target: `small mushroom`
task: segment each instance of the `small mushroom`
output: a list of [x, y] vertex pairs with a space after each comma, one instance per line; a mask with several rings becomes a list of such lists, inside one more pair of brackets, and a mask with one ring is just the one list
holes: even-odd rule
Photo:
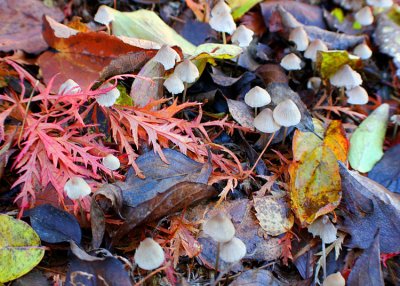
[[367, 44], [363, 43], [356, 46], [353, 51], [354, 55], [358, 56], [359, 57], [363, 60], [365, 60], [370, 58], [372, 54], [372, 51]]
[[253, 108], [261, 107], [267, 105], [271, 102], [271, 98], [268, 92], [264, 89], [258, 86], [256, 86], [251, 89], [245, 94], [244, 100], [246, 104]]
[[180, 61], [181, 59], [178, 53], [173, 49], [167, 45], [163, 45], [159, 50], [155, 56], [154, 59], [155, 61], [160, 63], [164, 66], [165, 70], [169, 70], [175, 66], [176, 61]]
[[282, 58], [282, 59], [280, 63], [281, 66], [285, 69], [289, 71], [296, 70], [301, 70], [301, 60], [298, 56], [293, 53], [291, 53]]
[[79, 93], [82, 91], [78, 83], [71, 79], [69, 79], [66, 81], [59, 87], [58, 94], [62, 95], [67, 94], [74, 94]]
[[120, 168], [120, 163], [119, 159], [115, 156], [111, 154], [109, 154], [103, 158], [102, 163], [106, 168], [112, 171], [114, 171]]
[[227, 242], [231, 240], [234, 236], [235, 234], [235, 229], [233, 224], [226, 214], [219, 212], [219, 213], [215, 215], [206, 221], [203, 225], [203, 229], [204, 233], [208, 235], [214, 240], [220, 243], [223, 242]]
[[231, 39], [233, 43], [239, 46], [244, 48], [249, 46], [253, 38], [254, 32], [246, 27], [245, 25], [240, 25], [234, 32]]
[[221, 244], [220, 249], [220, 255], [221, 259], [228, 263], [234, 263], [239, 261], [245, 256], [247, 251], [246, 246], [243, 242], [243, 241], [236, 237], [234, 237], [229, 241]]
[[367, 4], [376, 8], [389, 8], [393, 6], [393, 0], [367, 0]]
[[273, 133], [279, 130], [282, 127], [274, 120], [273, 116], [273, 112], [270, 108], [265, 108], [256, 116], [253, 123], [255, 128], [260, 131], [266, 133]]
[[356, 21], [362, 25], [363, 26], [367, 26], [372, 24], [374, 20], [374, 16], [373, 15], [370, 7], [366, 6], [367, 7], [364, 7], [357, 12], [356, 12], [354, 16]]
[[91, 189], [87, 182], [82, 178], [77, 176], [71, 178], [66, 182], [64, 186], [64, 190], [69, 198], [72, 200], [75, 200], [80, 199], [90, 194], [91, 193]]
[[199, 71], [195, 64], [192, 63], [189, 59], [185, 59], [185, 60], [177, 65], [174, 72], [183, 82], [188, 83], [193, 83], [199, 76]]
[[[120, 91], [115, 87], [107, 92], [99, 95], [96, 99], [97, 103], [102, 106], [107, 107], [111, 107], [116, 101], [119, 97], [120, 95]], [[103, 85], [102, 88], [106, 88], [111, 87], [111, 84], [107, 83]]]
[[303, 27], [299, 26], [291, 31], [289, 37], [289, 41], [294, 42], [296, 45], [296, 50], [299, 51], [305, 51], [307, 48], [309, 44], [309, 41], [308, 36]]
[[313, 91], [318, 91], [321, 85], [322, 81], [320, 77], [310, 77], [307, 83], [307, 88], [310, 89], [315, 90]]
[[366, 90], [362, 87], [361, 86], [357, 86], [347, 91], [346, 92], [346, 96], [347, 94], [348, 98], [347, 102], [350, 104], [361, 105], [368, 103], [368, 94]]
[[345, 286], [345, 280], [341, 274], [340, 272], [336, 272], [338, 273], [329, 274], [331, 275], [327, 276], [322, 285], [323, 286]]
[[220, 0], [213, 8], [211, 11], [211, 16], [213, 17], [228, 13], [231, 13], [231, 7], [224, 2], [226, 1]]
[[161, 246], [155, 241], [151, 238], [147, 238], [140, 242], [139, 246], [136, 250], [134, 257], [136, 264], [141, 268], [145, 270], [152, 270], [157, 268], [161, 266], [165, 259], [165, 255], [163, 250]]
[[[215, 16], [211, 16], [209, 23], [212, 29], [213, 29], [219, 32], [223, 32], [223, 38], [225, 35], [224, 33], [227, 33], [231, 35], [235, 30], [236, 29], [236, 25], [231, 14], [229, 13], [226, 13]], [[226, 39], [224, 38], [224, 44], [226, 44]]]
[[184, 84], [182, 80], [174, 73], [173, 73], [165, 80], [163, 85], [164, 85], [169, 92], [174, 95], [177, 94], [178, 94], [184, 91]]
[[273, 117], [276, 123], [282, 126], [287, 127], [294, 126], [298, 124], [300, 122], [301, 118], [301, 114], [296, 104], [290, 99], [286, 99], [278, 104], [273, 111]]
[[330, 80], [331, 84], [337, 87], [343, 87], [347, 89], [351, 89], [362, 84], [362, 79], [360, 74], [352, 69], [349, 65], [346, 64], [341, 67], [337, 72], [330, 77]]
[[310, 59], [314, 62], [316, 61], [317, 53], [319, 51], [328, 51], [328, 48], [324, 42], [319, 39], [316, 39], [310, 43], [307, 49], [305, 50], [304, 55], [305, 58]]

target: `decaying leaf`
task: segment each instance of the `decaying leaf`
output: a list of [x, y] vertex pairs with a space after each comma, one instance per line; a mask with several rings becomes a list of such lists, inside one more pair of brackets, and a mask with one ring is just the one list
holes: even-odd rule
[[244, 286], [242, 285], [251, 286], [266, 286], [264, 285], [273, 286], [280, 286], [284, 284], [276, 278], [274, 277], [273, 273], [267, 270], [261, 269], [256, 269], [254, 270], [248, 270], [244, 272], [233, 281], [229, 286]]
[[288, 78], [284, 70], [280, 65], [276, 64], [272, 64], [268, 63], [261, 66], [256, 70], [256, 72], [264, 81], [266, 85], [270, 84], [271, 83], [283, 83], [287, 84], [288, 82]]
[[226, 99], [231, 116], [241, 125], [252, 130], [254, 129], [253, 120], [254, 122], [253, 111], [245, 102], [230, 99]]
[[349, 54], [347, 51], [326, 51], [328, 52], [319, 51], [317, 54], [317, 60], [316, 64], [322, 78], [326, 79], [338, 71], [343, 65], [347, 64], [354, 69], [358, 69], [362, 67], [362, 60], [359, 58]]

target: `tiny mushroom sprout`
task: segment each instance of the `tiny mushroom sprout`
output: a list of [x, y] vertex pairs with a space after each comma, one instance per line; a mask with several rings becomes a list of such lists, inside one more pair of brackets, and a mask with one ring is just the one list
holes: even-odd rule
[[293, 53], [291, 53], [282, 58], [282, 59], [280, 63], [281, 66], [285, 69], [289, 71], [296, 70], [301, 70], [301, 60], [298, 56]]
[[290, 99], [286, 99], [278, 104], [273, 111], [273, 117], [276, 123], [282, 126], [287, 127], [294, 126], [298, 124], [300, 122], [301, 118], [301, 114], [296, 104]]
[[164, 66], [165, 70], [168, 70], [174, 67], [176, 62], [181, 60], [181, 59], [178, 53], [173, 49], [167, 45], [163, 45], [159, 50], [155, 56], [154, 59], [155, 61], [160, 63]]
[[163, 85], [164, 85], [169, 92], [174, 95], [177, 94], [178, 94], [184, 91], [184, 84], [182, 80], [174, 73], [173, 73], [165, 80]]
[[328, 51], [328, 48], [324, 42], [319, 39], [316, 39], [310, 43], [307, 49], [305, 50], [304, 55], [305, 58], [310, 59], [314, 62], [316, 61], [318, 51]]
[[357, 86], [345, 92], [348, 97], [348, 98], [347, 102], [350, 104], [361, 105], [368, 103], [368, 94], [366, 90], [362, 87], [361, 86]]
[[296, 50], [299, 51], [305, 51], [307, 48], [309, 44], [309, 41], [308, 36], [303, 27], [302, 26], [298, 26], [300, 27], [297, 27], [291, 31], [289, 37], [289, 41], [294, 42], [296, 45]]
[[204, 233], [208, 235], [214, 240], [220, 243], [227, 242], [231, 240], [234, 237], [235, 233], [235, 229], [233, 224], [226, 214], [219, 212], [219, 213], [215, 215], [206, 221], [203, 225], [203, 229]]
[[266, 133], [273, 133], [279, 130], [281, 126], [277, 123], [276, 122], [273, 117], [273, 112], [270, 108], [265, 108], [256, 116], [253, 123], [255, 128], [260, 131]]
[[109, 154], [103, 158], [102, 163], [106, 168], [112, 171], [114, 171], [120, 168], [120, 163], [119, 159], [115, 156], [111, 154]]
[[363, 26], [367, 26], [372, 24], [374, 20], [374, 16], [373, 15], [370, 7], [366, 6], [367, 7], [364, 7], [357, 12], [356, 12], [354, 16], [356, 21], [362, 25]]
[[[119, 97], [120, 96], [120, 92], [115, 86], [114, 88], [110, 90], [105, 93], [99, 95], [96, 99], [97, 103], [102, 106], [107, 107], [111, 107], [116, 101]], [[102, 88], [107, 88], [111, 87], [111, 84], [107, 83], [103, 85]]]
[[360, 74], [352, 69], [349, 65], [346, 64], [341, 67], [337, 72], [330, 77], [330, 80], [331, 84], [337, 87], [349, 89], [353, 88], [362, 84], [362, 79]]
[[67, 94], [74, 94], [78, 93], [82, 91], [79, 85], [74, 80], [70, 79], [69, 79], [66, 81], [59, 87], [58, 94], [62, 95]]
[[247, 251], [246, 246], [243, 241], [236, 237], [234, 237], [229, 241], [221, 244], [220, 251], [220, 255], [221, 259], [228, 263], [234, 263], [239, 261], [245, 256]]
[[134, 257], [136, 264], [141, 268], [145, 270], [152, 270], [157, 268], [161, 266], [165, 259], [165, 255], [163, 250], [161, 246], [155, 241], [151, 238], [147, 238], [140, 242], [139, 246], [136, 250]]
[[90, 194], [91, 193], [91, 189], [87, 182], [82, 178], [77, 176], [71, 178], [66, 182], [64, 186], [64, 190], [69, 198], [72, 200], [76, 200], [84, 197]]
[[342, 276], [340, 272], [336, 272], [338, 273], [329, 274], [331, 275], [327, 276], [322, 285], [323, 286], [345, 286], [345, 280], [343, 276]]
[[240, 25], [234, 32], [232, 36], [232, 42], [240, 47], [244, 48], [249, 46], [253, 38], [254, 32], [246, 27], [245, 25]]
[[393, 0], [367, 0], [367, 4], [376, 8], [389, 8], [393, 6]]
[[372, 51], [367, 44], [363, 43], [361, 43], [354, 48], [353, 53], [357, 56], [363, 60], [369, 59], [372, 55]]

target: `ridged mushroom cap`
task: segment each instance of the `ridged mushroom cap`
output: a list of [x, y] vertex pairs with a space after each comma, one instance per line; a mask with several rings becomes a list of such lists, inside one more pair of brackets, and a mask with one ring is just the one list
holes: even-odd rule
[[248, 47], [251, 42], [253, 38], [254, 32], [250, 29], [249, 29], [244, 25], [240, 25], [233, 33], [231, 38], [232, 42], [240, 47]]
[[282, 126], [287, 127], [294, 126], [298, 124], [300, 122], [301, 118], [301, 114], [296, 104], [290, 99], [286, 99], [278, 104], [273, 111], [273, 117], [276, 123]]
[[[96, 99], [97, 103], [102, 106], [107, 107], [111, 107], [116, 101], [119, 97], [120, 96], [120, 92], [116, 87], [103, 94], [100, 94]], [[111, 86], [111, 84], [107, 83], [102, 86], [102, 88], [106, 88]]]
[[354, 55], [358, 56], [359, 57], [363, 60], [369, 59], [372, 55], [372, 51], [367, 44], [363, 43], [356, 46], [353, 51]]
[[167, 45], [163, 45], [159, 50], [155, 56], [154, 59], [155, 61], [160, 63], [164, 66], [165, 70], [169, 70], [175, 66], [176, 61], [180, 61], [181, 59], [178, 53], [173, 49]]
[[243, 242], [243, 241], [236, 237], [234, 237], [229, 241], [222, 244], [221, 243], [220, 250], [220, 255], [221, 259], [228, 263], [232, 263], [240, 261], [246, 254], [247, 251], [246, 246]]
[[224, 32], [231, 35], [236, 29], [236, 25], [232, 16], [230, 13], [223, 13], [225, 14], [215, 15], [217, 16], [212, 16], [209, 21], [209, 26], [210, 24], [211, 28], [219, 32]]
[[69, 198], [73, 200], [79, 199], [88, 195], [91, 193], [91, 189], [87, 182], [82, 178], [80, 177], [72, 177], [66, 182], [64, 186], [64, 190]]
[[255, 86], [246, 93], [244, 99], [245, 103], [251, 107], [255, 108], [260, 107], [267, 105], [271, 102], [271, 98], [268, 92], [264, 89], [258, 86]]
[[69, 79], [66, 81], [59, 87], [58, 94], [62, 95], [65, 94], [74, 94], [79, 93], [82, 91], [78, 83], [71, 79]]
[[151, 238], [147, 238], [140, 242], [139, 246], [136, 250], [134, 257], [135, 262], [141, 268], [145, 270], [152, 270], [157, 268], [161, 266], [165, 259], [165, 255], [163, 250], [161, 246], [155, 241]]
[[212, 8], [211, 12], [211, 16], [213, 17], [228, 13], [232, 12], [231, 11], [231, 9], [229, 5], [224, 2], [226, 1], [221, 0]]
[[323, 286], [345, 286], [345, 280], [341, 274], [340, 272], [339, 272], [328, 275], [327, 277], [324, 281], [322, 285]]
[[346, 91], [346, 95], [348, 96], [348, 100], [346, 101], [350, 104], [361, 105], [368, 103], [368, 99], [369, 100], [367, 91], [362, 87], [360, 86], [358, 86]]
[[366, 6], [367, 7], [364, 7], [357, 12], [356, 12], [354, 16], [356, 21], [362, 25], [365, 26], [371, 25], [372, 24], [374, 20], [374, 16], [373, 15], [370, 7]]
[[296, 50], [299, 51], [305, 51], [307, 48], [309, 44], [309, 41], [308, 36], [303, 27], [302, 28], [301, 26], [296, 28], [291, 31], [289, 37], [289, 41], [294, 42], [296, 45]]
[[199, 71], [195, 64], [193, 64], [190, 60], [186, 59], [185, 60], [177, 65], [174, 72], [183, 82], [192, 83], [199, 77]]
[[362, 79], [360, 74], [352, 69], [349, 65], [345, 64], [347, 65], [342, 66], [337, 72], [330, 77], [330, 80], [331, 84], [337, 87], [344, 87], [347, 89], [351, 89], [362, 84]]
[[182, 80], [174, 73], [173, 73], [165, 80], [163, 84], [170, 93], [174, 95], [177, 94], [178, 94], [184, 91], [184, 85]]
[[255, 118], [253, 124], [256, 129], [262, 132], [267, 133], [273, 133], [279, 130], [282, 127], [274, 120], [273, 115], [273, 111], [268, 108], [264, 108]]
[[311, 59], [314, 63], [316, 60], [318, 50], [319, 51], [328, 51], [328, 48], [324, 42], [318, 39], [317, 39], [313, 41], [312, 41], [307, 48], [304, 53], [304, 57], [308, 59]]
[[203, 224], [203, 229], [204, 233], [208, 235], [213, 239], [218, 242], [227, 242], [231, 240], [234, 236], [235, 234], [235, 229], [233, 224], [229, 218], [224, 213], [220, 212], [209, 219]]
[[109, 154], [102, 159], [102, 164], [108, 169], [113, 171], [119, 169], [120, 167], [120, 163], [119, 159], [115, 156], [111, 154]]
[[324, 216], [317, 218], [313, 223], [308, 226], [308, 231], [313, 234], [314, 237], [319, 236], [324, 243], [331, 243], [335, 241], [337, 237], [337, 230], [335, 226], [330, 221], [328, 216], [324, 215]]
[[285, 69], [289, 71], [292, 70], [301, 70], [301, 60], [298, 56], [293, 53], [292, 53], [283, 57], [280, 63], [281, 66]]

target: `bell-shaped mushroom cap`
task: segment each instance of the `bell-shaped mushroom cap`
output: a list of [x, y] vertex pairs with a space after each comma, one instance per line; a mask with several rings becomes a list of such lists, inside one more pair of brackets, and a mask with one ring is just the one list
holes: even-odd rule
[[229, 241], [222, 244], [221, 243], [220, 250], [220, 255], [221, 259], [228, 263], [232, 263], [240, 261], [246, 254], [247, 248], [246, 250], [246, 246], [243, 242], [243, 241], [236, 237], [234, 237]]
[[328, 49], [325, 43], [322, 41], [318, 39], [316, 39], [310, 43], [308, 47], [305, 51], [304, 53], [304, 57], [310, 59], [314, 62], [316, 61], [317, 53], [319, 51], [328, 51]]
[[330, 80], [331, 84], [337, 87], [345, 87], [346, 89], [350, 89], [360, 85], [362, 84], [362, 79], [360, 74], [352, 69], [349, 65], [345, 64], [347, 65], [342, 66], [337, 72], [330, 77]]
[[176, 74], [183, 82], [192, 83], [199, 77], [199, 71], [195, 64], [193, 64], [190, 60], [186, 59], [183, 62], [179, 63], [175, 69], [174, 74]]
[[308, 80], [307, 84], [307, 88], [310, 89], [314, 89], [312, 90], [316, 91], [320, 88], [322, 81], [320, 77], [312, 77]]
[[220, 212], [209, 219], [203, 224], [203, 229], [204, 233], [208, 235], [213, 239], [218, 242], [227, 242], [231, 240], [234, 236], [235, 234], [235, 229], [233, 224], [229, 218], [224, 213]]
[[173, 49], [167, 45], [163, 45], [159, 50], [154, 58], [155, 61], [160, 63], [164, 66], [165, 70], [169, 70], [175, 66], [176, 61], [180, 61], [181, 59], [178, 53]]
[[342, 273], [338, 272], [336, 273], [330, 274], [324, 281], [322, 285], [323, 286], [345, 286], [345, 280], [341, 274]]
[[[120, 96], [120, 92], [116, 87], [103, 94], [100, 94], [96, 99], [97, 103], [102, 106], [107, 107], [111, 107], [116, 101], [119, 97]], [[102, 88], [106, 88], [111, 87], [111, 84], [107, 83], [103, 85]]]
[[299, 26], [291, 31], [289, 37], [289, 41], [291, 41], [295, 43], [296, 45], [296, 50], [299, 51], [305, 51], [307, 48], [309, 44], [309, 41], [308, 36], [303, 27], [301, 26]]
[[211, 16], [213, 17], [228, 13], [232, 12], [230, 6], [226, 4], [223, 0], [220, 0], [213, 8], [211, 11]]
[[103, 158], [102, 163], [106, 168], [113, 171], [119, 169], [120, 167], [120, 163], [119, 159], [115, 156], [111, 154], [109, 154]]
[[110, 22], [114, 20], [114, 15], [110, 12], [109, 11], [110, 8], [105, 5], [101, 5], [98, 9], [93, 20], [101, 24], [105, 25], [109, 25]]
[[231, 39], [233, 43], [239, 46], [240, 47], [248, 47], [253, 38], [254, 32], [246, 27], [245, 25], [240, 25], [234, 32]]
[[369, 59], [371, 57], [372, 53], [372, 51], [367, 44], [363, 43], [356, 46], [353, 51], [354, 55], [355, 55], [362, 59], [363, 60]]
[[232, 16], [230, 13], [226, 13], [214, 16], [210, 17], [209, 23], [212, 29], [213, 29], [219, 32], [224, 32], [231, 35], [235, 30], [236, 29], [236, 25]]
[[82, 91], [79, 85], [74, 80], [70, 79], [69, 79], [66, 81], [59, 87], [58, 94], [62, 95], [65, 94], [74, 94], [78, 93]]
[[88, 195], [91, 193], [91, 189], [87, 182], [82, 178], [80, 177], [73, 177], [68, 180], [64, 186], [64, 190], [69, 198], [73, 200], [79, 199]]
[[400, 125], [400, 114], [395, 114], [391, 116], [390, 119], [390, 120], [393, 124]]
[[301, 70], [301, 60], [298, 56], [293, 53], [291, 53], [282, 58], [280, 65], [285, 69], [290, 71], [291, 70]]
[[271, 102], [271, 98], [268, 92], [264, 89], [258, 86], [255, 86], [246, 93], [244, 99], [245, 103], [251, 107], [255, 108], [260, 107], [267, 105]]
[[164, 263], [165, 257], [164, 252], [161, 246], [151, 238], [147, 238], [140, 242], [139, 246], [136, 250], [134, 257], [135, 262], [141, 268], [145, 270], [151, 270], [155, 269], [159, 267]]
[[374, 7], [379, 8], [389, 8], [393, 6], [393, 0], [367, 0], [367, 4]]
[[256, 129], [262, 132], [267, 133], [273, 133], [280, 129], [281, 126], [277, 123], [275, 121], [273, 117], [273, 111], [268, 108], [264, 108], [255, 118], [253, 124]]
[[174, 73], [173, 73], [170, 77], [165, 80], [163, 85], [165, 86], [170, 93], [174, 95], [183, 92], [184, 88], [184, 85], [182, 80]]
[[332, 224], [327, 215], [324, 215], [324, 216], [317, 218], [313, 223], [308, 226], [308, 231], [313, 234], [314, 237], [319, 236], [324, 243], [331, 243], [335, 241], [336, 239], [337, 231], [336, 227]]
[[360, 85], [349, 90], [346, 90], [346, 94], [348, 97], [348, 98], [347, 102], [350, 104], [361, 105], [368, 103], [368, 94], [366, 90], [362, 87]]
[[298, 124], [300, 122], [301, 118], [301, 114], [296, 104], [290, 99], [286, 99], [278, 104], [273, 111], [273, 117], [276, 123], [282, 126], [287, 127], [294, 126]]
[[371, 25], [372, 24], [374, 20], [374, 16], [373, 15], [370, 7], [366, 6], [367, 7], [364, 7], [357, 12], [356, 12], [354, 16], [356, 21], [362, 25], [365, 26]]

